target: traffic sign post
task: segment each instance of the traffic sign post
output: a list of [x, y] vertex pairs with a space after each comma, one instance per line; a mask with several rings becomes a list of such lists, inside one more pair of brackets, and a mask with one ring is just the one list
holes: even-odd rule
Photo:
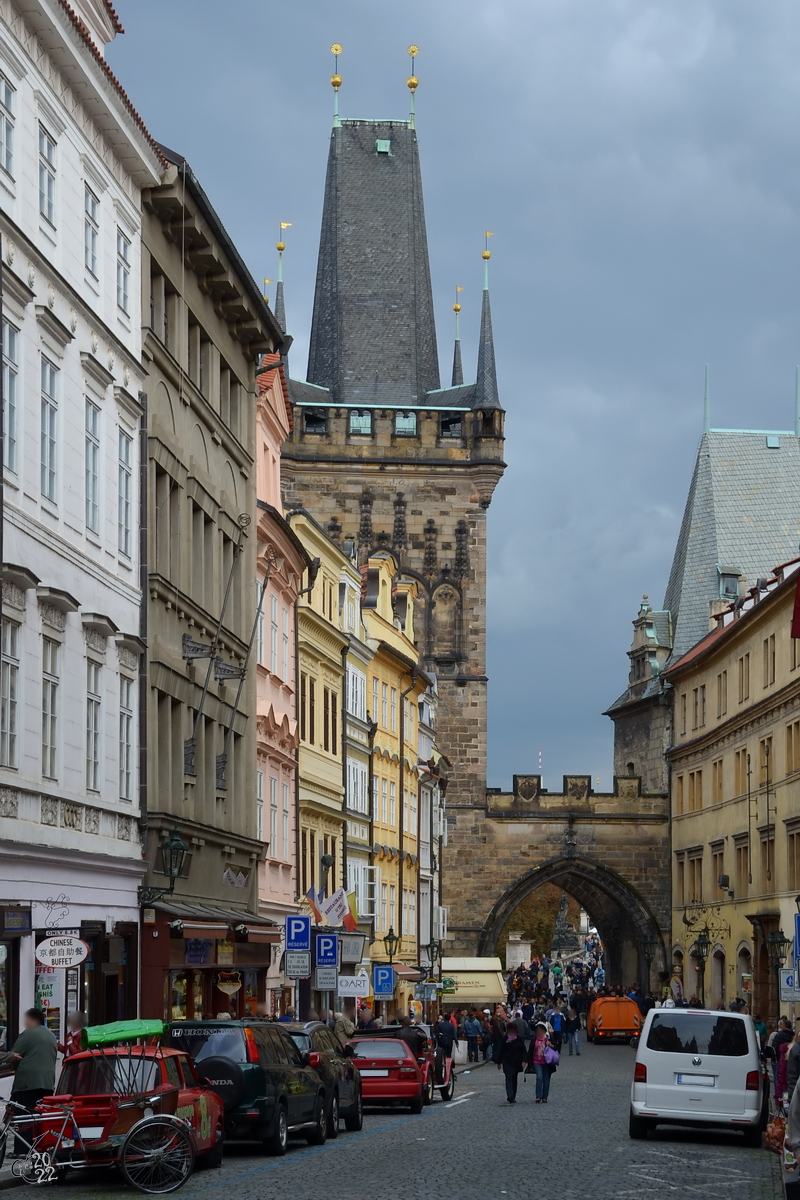
[[394, 995], [395, 987], [395, 974], [393, 966], [389, 965], [376, 965], [373, 969], [373, 995], [377, 998], [389, 998]]
[[294, 913], [285, 918], [286, 951], [311, 951], [311, 917]]
[[290, 978], [301, 979], [311, 978], [311, 955], [310, 951], [291, 951], [287, 950], [285, 955], [284, 970], [286, 976]]
[[334, 934], [316, 934], [316, 951], [315, 964], [317, 967], [324, 966], [329, 966], [338, 967], [339, 937]]
[[782, 968], [779, 973], [780, 985], [780, 999], [782, 1003], [800, 1003], [800, 977], [792, 968]]
[[317, 966], [315, 973], [314, 990], [327, 992], [330, 991], [336, 992], [338, 981], [338, 969], [334, 966]]

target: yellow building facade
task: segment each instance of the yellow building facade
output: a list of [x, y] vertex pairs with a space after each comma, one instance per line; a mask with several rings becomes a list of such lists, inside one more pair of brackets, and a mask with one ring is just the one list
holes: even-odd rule
[[418, 702], [430, 682], [420, 667], [414, 632], [414, 603], [417, 593], [417, 582], [398, 578], [396, 561], [389, 553], [372, 556], [362, 570], [362, 612], [367, 644], [374, 653], [368, 671], [368, 708], [374, 726], [372, 768], [372, 826], [374, 881], [374, 939], [369, 950], [372, 961], [387, 962], [386, 937], [393, 933], [398, 940], [394, 954], [398, 985], [391, 1008], [407, 1011], [418, 973], [410, 968], [419, 962], [419, 835]]
[[719, 626], [665, 673], [674, 688], [672, 749], [668, 752], [671, 774], [673, 912], [672, 917], [672, 956], [674, 976], [682, 978], [687, 997], [695, 994], [713, 1009], [740, 997], [772, 1024], [778, 1000], [774, 947], [778, 932], [793, 937], [796, 896], [800, 890], [800, 641], [790, 636], [800, 562], [777, 567], [774, 576], [717, 619]]

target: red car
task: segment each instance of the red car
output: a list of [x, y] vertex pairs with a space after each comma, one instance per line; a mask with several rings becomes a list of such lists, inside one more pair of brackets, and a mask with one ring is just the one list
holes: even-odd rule
[[358, 1067], [362, 1082], [362, 1094], [365, 1105], [387, 1104], [391, 1102], [408, 1104], [412, 1113], [421, 1113], [425, 1097], [425, 1088], [423, 1074], [416, 1057], [405, 1041], [385, 1037], [375, 1038], [366, 1035], [353, 1038], [349, 1043], [353, 1048], [353, 1061]]

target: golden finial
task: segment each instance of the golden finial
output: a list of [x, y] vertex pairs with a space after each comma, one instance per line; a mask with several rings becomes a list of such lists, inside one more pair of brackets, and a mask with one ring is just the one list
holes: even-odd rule
[[[413, 72], [407, 80], [407, 85], [413, 94], [416, 90], [418, 86], [418, 79]], [[408, 53], [412, 58], [412, 64], [419, 52], [419, 48], [415, 45], [408, 46]]]
[[342, 54], [343, 50], [341, 44], [335, 42], [331, 45], [330, 49], [335, 59], [335, 70], [330, 81], [335, 92], [337, 92], [342, 83], [342, 79], [338, 72], [338, 57]]
[[492, 232], [486, 230], [485, 235], [485, 248], [482, 253], [482, 257], [484, 261], [488, 261], [491, 257], [491, 253], [488, 247], [488, 239], [493, 236]]
[[271, 283], [273, 280], [265, 278], [263, 281], [265, 290], [263, 294], [263, 298], [265, 303], [269, 304], [269, 299], [266, 293], [266, 289], [267, 285]]
[[461, 307], [458, 297], [460, 292], [463, 290], [463, 287], [457, 285], [455, 291], [456, 289], [456, 300], [453, 306], [453, 310], [456, 314], [460, 313], [462, 305]]

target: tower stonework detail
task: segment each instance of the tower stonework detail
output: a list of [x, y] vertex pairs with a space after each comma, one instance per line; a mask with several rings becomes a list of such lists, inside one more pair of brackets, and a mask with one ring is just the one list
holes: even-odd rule
[[331, 134], [307, 381], [289, 381], [295, 429], [283, 452], [284, 503], [308, 509], [323, 527], [341, 527], [341, 538], [354, 540], [361, 563], [375, 553], [392, 551], [403, 577], [416, 579], [420, 587], [414, 621], [425, 670], [437, 676], [440, 697], [437, 741], [454, 765], [447, 806], [486, 805], [487, 678], [486, 673], [486, 511], [505, 466], [503, 459], [504, 414], [498, 402], [488, 285], [483, 293], [477, 382], [441, 389], [416, 131], [410, 121], [338, 121]]

